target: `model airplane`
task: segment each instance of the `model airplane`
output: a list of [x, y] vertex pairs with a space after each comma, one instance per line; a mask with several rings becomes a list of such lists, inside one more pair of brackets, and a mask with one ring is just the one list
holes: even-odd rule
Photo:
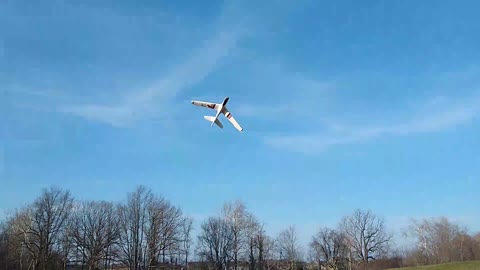
[[192, 104], [203, 107], [216, 110], [217, 112], [215, 116], [203, 116], [206, 120], [211, 122], [211, 127], [215, 123], [218, 127], [223, 128], [223, 124], [219, 121], [218, 117], [221, 113], [225, 115], [226, 117], [238, 131], [242, 132], [243, 128], [240, 126], [232, 115], [227, 108], [226, 105], [229, 99], [229, 97], [225, 97], [225, 98], [222, 103], [216, 103], [201, 101], [194, 100], [193, 99]]

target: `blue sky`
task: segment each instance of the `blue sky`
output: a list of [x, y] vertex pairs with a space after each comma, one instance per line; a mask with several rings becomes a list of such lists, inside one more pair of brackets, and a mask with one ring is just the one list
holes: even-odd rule
[[[272, 235], [292, 224], [296, 225], [305, 244], [319, 226], [334, 226], [342, 216], [352, 213], [355, 208], [367, 208], [386, 218], [391, 230], [397, 233], [410, 217], [446, 216], [476, 231], [480, 230], [479, 198], [480, 182], [479, 128], [480, 104], [480, 66], [478, 1], [281, 1], [141, 1], [69, 1], [7, 1], [0, 8], [0, 69], [2, 138], [0, 208], [3, 213], [32, 201], [45, 186], [56, 185], [71, 191], [76, 198], [120, 201], [138, 185], [145, 185], [181, 207], [188, 214], [201, 219], [218, 212], [224, 201], [239, 199], [266, 225]], [[224, 129], [213, 127], [202, 118], [215, 112], [189, 104], [192, 99], [220, 102], [226, 96], [230, 97], [229, 108], [245, 131], [239, 134], [223, 117]]]

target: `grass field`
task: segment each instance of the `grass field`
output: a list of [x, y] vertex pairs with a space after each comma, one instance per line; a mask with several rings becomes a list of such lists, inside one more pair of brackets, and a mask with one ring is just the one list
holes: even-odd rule
[[[407, 270], [480, 270], [480, 261], [472, 261], [468, 262], [463, 262], [453, 263], [443, 264], [433, 265], [418, 267], [400, 268], [396, 268], [396, 269]], [[393, 270], [395, 269], [390, 269]]]

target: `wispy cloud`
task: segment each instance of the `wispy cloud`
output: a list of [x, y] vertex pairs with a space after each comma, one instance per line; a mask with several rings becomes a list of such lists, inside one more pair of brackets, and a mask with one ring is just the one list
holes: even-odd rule
[[174, 98], [178, 93], [191, 87], [200, 82], [204, 79], [219, 66], [221, 60], [229, 55], [236, 46], [239, 40], [248, 33], [247, 29], [238, 24], [233, 25], [225, 21], [228, 17], [226, 13], [231, 12], [230, 5], [221, 16], [215, 32], [211, 38], [206, 40], [198, 49], [194, 50], [188, 59], [172, 68], [171, 71], [152, 83], [147, 87], [132, 90], [123, 96], [120, 101], [110, 104], [97, 104], [65, 105], [60, 107], [59, 111], [88, 119], [106, 123], [116, 127], [125, 127], [130, 125], [139, 118], [154, 114], [159, 115], [166, 111], [164, 106]]
[[325, 132], [299, 135], [289, 135], [269, 136], [264, 138], [264, 142], [270, 146], [291, 151], [307, 153], [314, 153], [323, 151], [333, 146], [340, 145], [364, 142], [383, 136], [405, 136], [413, 134], [435, 132], [442, 131], [460, 126], [474, 121], [480, 114], [480, 94], [472, 98], [457, 100], [444, 97], [435, 98], [425, 103], [422, 109], [405, 121], [389, 124], [368, 127], [368, 125], [361, 127], [342, 125], [337, 125], [329, 129]]
[[[80, 70], [88, 70], [97, 69], [96, 64], [115, 56], [126, 49], [131, 49], [139, 44], [131, 42], [134, 31], [144, 24], [152, 27], [162, 21], [161, 31], [170, 28], [168, 37], [175, 37], [174, 41], [162, 45], [169, 51], [167, 60], [162, 59], [162, 55], [152, 55], [152, 58], [158, 58], [160, 63], [171, 62], [173, 57], [180, 60], [158, 75], [152, 79], [128, 77], [116, 79], [108, 77], [112, 74], [130, 74], [121, 70], [110, 70], [112, 60], [98, 68], [99, 73], [93, 72], [96, 76], [106, 78], [96, 85], [96, 79], [91, 86], [84, 82], [80, 83], [82, 90], [71, 88], [70, 75], [66, 76], [61, 71], [48, 73], [42, 69], [42, 75], [32, 86], [22, 81], [19, 86], [11, 86], [16, 96], [14, 107], [18, 109], [53, 111], [116, 127], [129, 127], [141, 120], [161, 120], [167, 124], [176, 112], [175, 100], [179, 95], [200, 83], [220, 67], [227, 57], [242, 55], [246, 50], [238, 50], [240, 42], [247, 38], [263, 38], [273, 25], [281, 22], [281, 18], [292, 12], [292, 8], [298, 8], [298, 4], [292, 5], [274, 1], [275, 11], [271, 10], [271, 3], [256, 12], [250, 12], [258, 3], [249, 1], [245, 2], [226, 1], [214, 22], [206, 27], [210, 30], [207, 35], [204, 29], [188, 29], [194, 19], [171, 19], [176, 16], [162, 14], [162, 18], [169, 18], [156, 21], [148, 17], [125, 21], [123, 13], [117, 10], [106, 11], [83, 5], [73, 8], [66, 4], [69, 16], [80, 16], [85, 12], [91, 14], [87, 21], [101, 20], [102, 31], [83, 33], [99, 44], [99, 49], [85, 52], [81, 46], [78, 50], [93, 58], [89, 61], [82, 59], [73, 63], [81, 65]], [[288, 78], [292, 85], [303, 85], [310, 89], [316, 88], [316, 81], [293, 75]], [[250, 103], [239, 110], [242, 115], [257, 115], [260, 105]], [[114, 44], [124, 44], [125, 35], [118, 31], [118, 24], [131, 30], [124, 46], [118, 46]], [[287, 108], [279, 104], [279, 108], [261, 112], [265, 115], [275, 114]], [[52, 83], [44, 82], [41, 87], [37, 81], [55, 76]], [[115, 46], [115, 54], [104, 56], [110, 46]], [[170, 44], [185, 44], [184, 48], [169, 49]], [[49, 23], [58, 25], [59, 18], [54, 18]], [[105, 89], [104, 83], [109, 83], [112, 89]], [[174, 21], [169, 27], [163, 24]], [[197, 93], [191, 96], [203, 95], [206, 93]], [[55, 92], [51, 89], [63, 89]], [[197, 44], [196, 37], [201, 39]], [[94, 56], [99, 55], [101, 61]], [[182, 54], [182, 59], [176, 52]], [[169, 52], [175, 52], [172, 56]], [[175, 34], [170, 32], [181, 32]], [[82, 95], [76, 93], [81, 91]], [[188, 54], [183, 55], [188, 50]]]
[[245, 116], [250, 117], [261, 117], [265, 118], [272, 117], [276, 117], [280, 115], [290, 113], [295, 111], [295, 108], [286, 104], [269, 104], [271, 105], [263, 104], [238, 104], [236, 110], [236, 114], [243, 117]]
[[277, 63], [265, 63], [257, 59], [253, 59], [251, 65], [251, 80], [253, 83], [248, 87], [256, 90], [256, 98], [236, 105], [236, 114], [243, 117], [249, 117], [273, 119], [282, 119], [301, 116], [304, 119], [310, 115], [309, 112], [311, 107], [324, 108], [328, 108], [327, 98], [337, 87], [335, 80], [321, 80], [313, 79], [301, 73], [289, 70], [282, 65]]

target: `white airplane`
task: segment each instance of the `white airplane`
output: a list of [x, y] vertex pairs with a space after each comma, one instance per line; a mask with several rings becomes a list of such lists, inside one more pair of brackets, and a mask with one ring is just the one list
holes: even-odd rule
[[218, 127], [223, 128], [223, 124], [219, 121], [218, 117], [222, 112], [226, 117], [238, 131], [242, 132], [243, 128], [240, 126], [232, 115], [227, 108], [226, 105], [229, 99], [229, 97], [225, 97], [225, 98], [222, 103], [215, 103], [202, 101], [192, 100], [192, 104], [203, 107], [216, 110], [217, 112], [215, 116], [203, 116], [206, 120], [211, 122], [211, 127], [215, 123]]

